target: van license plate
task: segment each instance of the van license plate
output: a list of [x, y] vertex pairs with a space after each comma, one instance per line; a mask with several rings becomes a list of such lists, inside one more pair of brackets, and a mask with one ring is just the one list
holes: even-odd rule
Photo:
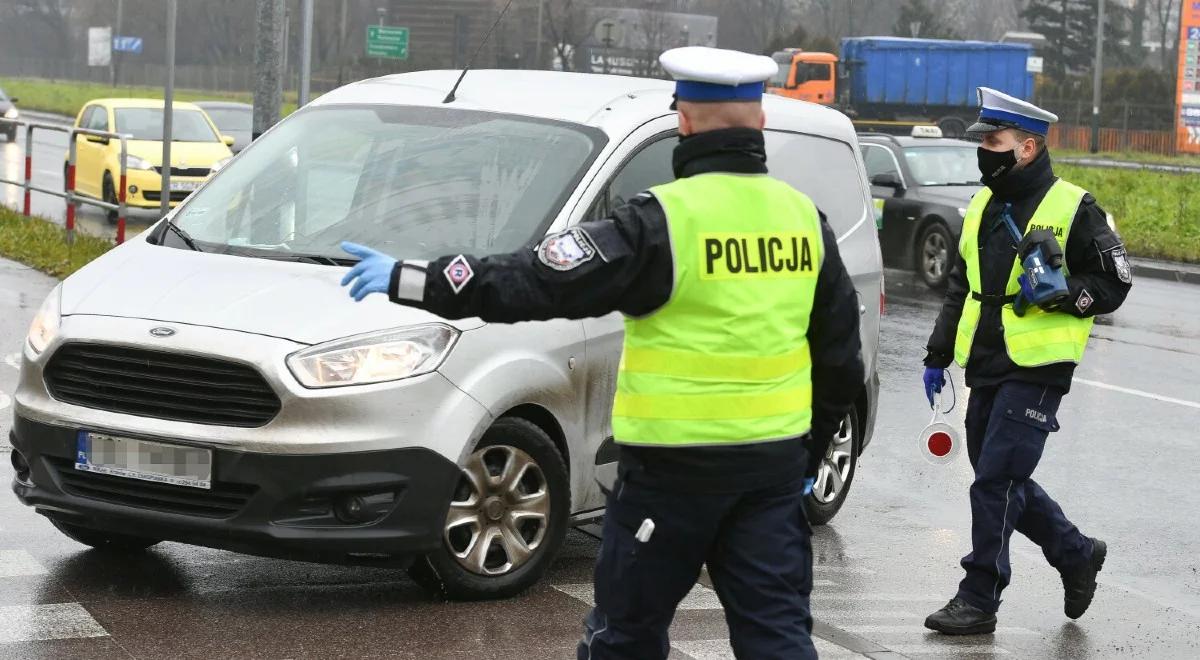
[[210, 449], [167, 444], [80, 431], [77, 438], [77, 450], [74, 466], [78, 470], [173, 485], [205, 489], [211, 489], [212, 453]]

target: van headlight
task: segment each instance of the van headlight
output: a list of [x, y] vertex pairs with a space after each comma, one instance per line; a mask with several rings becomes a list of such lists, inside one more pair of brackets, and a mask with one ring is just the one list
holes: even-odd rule
[[361, 335], [314, 346], [290, 355], [287, 359], [288, 368], [301, 384], [308, 388], [325, 388], [386, 382], [427, 374], [439, 368], [460, 334], [455, 328], [439, 323]]
[[60, 327], [61, 299], [61, 284], [52, 290], [40, 307], [32, 322], [28, 333], [27, 340], [30, 347], [36, 354], [41, 354], [57, 336]]

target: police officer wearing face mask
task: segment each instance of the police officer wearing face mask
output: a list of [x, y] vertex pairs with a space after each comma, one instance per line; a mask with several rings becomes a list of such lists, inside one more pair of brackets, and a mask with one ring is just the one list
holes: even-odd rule
[[356, 299], [383, 292], [394, 302], [426, 309], [447, 318], [478, 317], [491, 322], [593, 317], [620, 310], [628, 319], [611, 425], [620, 450], [619, 475], [607, 503], [602, 544], [595, 572], [595, 607], [587, 617], [577, 657], [589, 660], [665, 660], [670, 650], [668, 630], [677, 607], [706, 566], [724, 608], [736, 657], [757, 660], [798, 660], [817, 657], [811, 638], [812, 552], [803, 501], [820, 460], [862, 386], [858, 302], [831, 229], [808, 197], [767, 174], [762, 98], [765, 81], [778, 71], [770, 57], [692, 46], [663, 53], [662, 67], [675, 78], [681, 140], [673, 156], [677, 180], [642, 193], [604, 220], [586, 223], [546, 238], [534, 249], [483, 258], [453, 254], [431, 262], [400, 261], [361, 246], [344, 246], [362, 260], [344, 278]]
[[[970, 396], [966, 417], [968, 452], [976, 477], [970, 489], [972, 520], [972, 550], [961, 562], [966, 574], [950, 604], [926, 618], [926, 627], [947, 634], [994, 633], [1002, 593], [1010, 580], [1009, 538], [1015, 529], [1039, 545], [1049, 563], [1060, 572], [1065, 592], [1064, 612], [1072, 620], [1082, 616], [1092, 601], [1106, 553], [1105, 542], [1083, 535], [1032, 477], [1050, 433], [1060, 430], [1056, 413], [1085, 349], [1094, 316], [1113, 312], [1122, 304], [1132, 284], [1131, 272], [1122, 240], [1108, 225], [1105, 213], [1088, 192], [1055, 176], [1044, 140], [1056, 116], [1031, 104], [987, 88], [980, 88], [981, 117], [968, 131], [982, 138], [978, 154], [984, 187], [967, 207], [955, 269], [950, 276], [944, 304], [928, 343], [924, 380], [929, 403], [944, 384], [944, 370], [953, 360], [965, 367]], [[1066, 297], [1018, 315], [1013, 310], [1017, 297], [1034, 298], [1023, 276], [1019, 256], [1033, 245], [1065, 252]], [[1006, 211], [1026, 238], [1017, 246], [1003, 219]]]

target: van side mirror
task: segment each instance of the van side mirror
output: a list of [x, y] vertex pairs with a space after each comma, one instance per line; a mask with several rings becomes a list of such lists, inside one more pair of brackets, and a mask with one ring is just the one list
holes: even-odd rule
[[228, 147], [233, 147], [236, 141], [236, 139], [232, 136], [226, 135], [222, 135], [221, 139], [224, 144]]
[[10, 96], [9, 101], [14, 104], [18, 102], [19, 100], [19, 98], [15, 97], [11, 97]]

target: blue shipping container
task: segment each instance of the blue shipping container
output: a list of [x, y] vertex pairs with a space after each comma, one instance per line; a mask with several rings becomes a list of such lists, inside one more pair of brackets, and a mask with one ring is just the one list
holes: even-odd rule
[[877, 37], [843, 39], [841, 60], [850, 77], [850, 102], [852, 106], [884, 105], [931, 107], [962, 106], [978, 106], [977, 87], [990, 87], [1024, 100], [1031, 99], [1034, 89], [1033, 75], [1026, 70], [1032, 47], [1025, 44], [1007, 44], [972, 41], [958, 41]]

